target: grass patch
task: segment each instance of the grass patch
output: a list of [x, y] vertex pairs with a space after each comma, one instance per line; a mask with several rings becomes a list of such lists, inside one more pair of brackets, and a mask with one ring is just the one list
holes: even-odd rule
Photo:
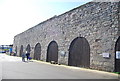
[[119, 74], [120, 74], [120, 72], [114, 72], [112, 73]]

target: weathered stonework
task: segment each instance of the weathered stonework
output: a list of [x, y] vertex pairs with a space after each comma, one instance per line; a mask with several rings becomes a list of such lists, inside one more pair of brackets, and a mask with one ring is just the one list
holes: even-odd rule
[[[115, 49], [115, 43], [119, 36], [119, 30], [120, 22], [119, 24], [120, 18], [119, 3], [117, 2], [90, 2], [86, 4], [67, 12], [58, 16], [56, 16], [41, 23], [19, 34], [14, 37], [14, 51], [17, 45], [17, 55], [19, 55], [19, 51], [22, 44], [24, 46], [24, 52], [26, 48], [29, 43], [31, 47], [31, 56], [33, 57], [34, 52], [34, 48], [37, 43], [40, 43], [41, 45], [41, 60], [46, 61], [47, 48], [50, 42], [54, 40], [57, 42], [58, 46], [58, 62], [62, 64], [68, 64], [68, 56], [69, 52], [68, 50], [71, 43], [76, 37], [85, 37], [89, 43], [90, 45], [90, 68], [108, 71], [114, 71]], [[102, 57], [101, 53], [108, 53], [110, 54], [110, 58], [107, 59]], [[65, 51], [66, 54], [65, 57], [61, 56], [60, 53], [61, 51]]]

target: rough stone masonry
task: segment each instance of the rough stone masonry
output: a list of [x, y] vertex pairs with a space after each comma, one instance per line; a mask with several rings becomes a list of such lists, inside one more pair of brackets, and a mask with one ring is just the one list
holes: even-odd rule
[[[120, 29], [120, 22], [119, 24], [120, 18], [120, 6], [119, 2], [90, 2], [86, 4], [85, 4], [67, 12], [62, 14], [58, 16], [55, 16], [47, 20], [42, 22], [35, 26], [15, 36], [14, 39], [13, 50], [16, 51], [19, 57], [21, 45], [23, 46], [23, 51], [25, 51], [28, 44], [30, 45], [31, 49], [30, 54], [31, 52], [31, 57], [34, 57], [34, 49], [36, 44], [39, 43], [40, 43], [41, 47], [41, 53], [40, 60], [45, 61], [46, 61], [46, 57], [47, 51], [48, 46], [51, 41], [56, 41], [58, 45], [58, 62], [62, 64], [68, 65], [69, 48], [71, 43], [75, 38], [80, 37], [84, 37], [88, 42], [90, 46], [90, 68], [95, 69], [107, 71], [114, 71], [115, 69], [115, 45], [117, 40], [120, 35], [119, 31]], [[63, 51], [66, 53], [65, 57], [64, 57], [60, 55], [61, 51]], [[109, 55], [109, 58], [105, 58], [104, 59], [103, 54], [106, 53]]]

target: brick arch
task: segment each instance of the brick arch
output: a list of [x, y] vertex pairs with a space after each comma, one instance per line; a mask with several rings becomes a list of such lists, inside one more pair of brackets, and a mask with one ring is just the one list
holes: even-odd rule
[[20, 51], [19, 56], [21, 57], [23, 53], [23, 45], [20, 46]]
[[53, 62], [58, 62], [58, 45], [56, 41], [51, 41], [48, 46], [47, 51], [47, 56], [46, 61], [48, 62], [55, 61]]
[[119, 36], [116, 42], [115, 46], [115, 72], [120, 72], [120, 58], [118, 58], [116, 57], [117, 55], [118, 50], [120, 53], [120, 36]]
[[40, 43], [38, 43], [35, 45], [34, 54], [34, 59], [39, 60], [40, 60], [41, 52], [41, 47]]
[[71, 43], [69, 49], [68, 64], [70, 66], [84, 67], [89, 68], [90, 64], [90, 47], [88, 41], [87, 42], [86, 38], [82, 37], [78, 37], [74, 39]]

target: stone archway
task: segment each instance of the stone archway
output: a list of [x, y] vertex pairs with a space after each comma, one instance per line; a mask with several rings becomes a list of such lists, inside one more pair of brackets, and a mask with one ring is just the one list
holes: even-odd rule
[[40, 60], [41, 52], [41, 47], [40, 43], [38, 43], [35, 45], [34, 54], [34, 59], [39, 60]]
[[116, 42], [115, 47], [115, 72], [120, 72], [120, 35]]
[[26, 49], [27, 53], [30, 53], [31, 49], [30, 44], [28, 44]]
[[17, 54], [17, 45], [15, 48], [15, 57]]
[[47, 51], [47, 57], [46, 61], [48, 62], [55, 61], [53, 62], [58, 62], [58, 44], [54, 41], [53, 41], [49, 43]]
[[23, 53], [23, 45], [21, 45], [20, 50], [19, 56], [21, 57]]
[[76, 38], [72, 41], [70, 46], [69, 49], [69, 50], [68, 65], [71, 66], [84, 67], [89, 68], [90, 64], [90, 47], [88, 41], [87, 42], [86, 38], [82, 37], [78, 37]]

